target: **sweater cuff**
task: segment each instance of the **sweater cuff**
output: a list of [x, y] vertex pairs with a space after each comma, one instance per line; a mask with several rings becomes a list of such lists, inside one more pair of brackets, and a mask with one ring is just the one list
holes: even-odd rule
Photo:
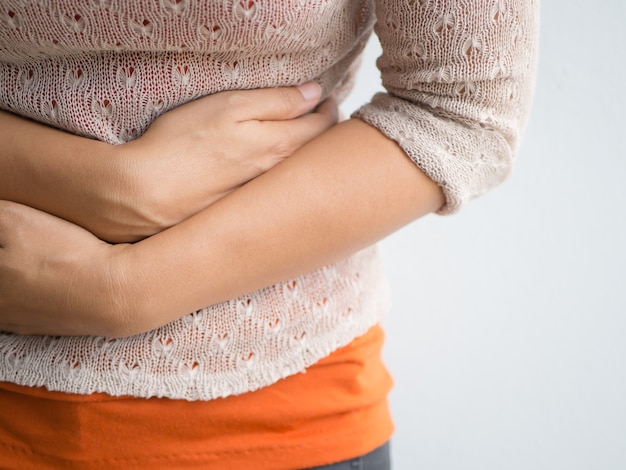
[[513, 151], [505, 138], [492, 128], [484, 127], [475, 122], [454, 120], [448, 117], [436, 115], [433, 109], [423, 105], [418, 105], [386, 93], [380, 93], [374, 96], [373, 100], [356, 111], [351, 117], [358, 118], [379, 129], [384, 135], [398, 143], [407, 155], [425, 174], [442, 188], [447, 202], [437, 213], [442, 215], [455, 213], [470, 200], [482, 194], [504, 180], [510, 174], [513, 161]]

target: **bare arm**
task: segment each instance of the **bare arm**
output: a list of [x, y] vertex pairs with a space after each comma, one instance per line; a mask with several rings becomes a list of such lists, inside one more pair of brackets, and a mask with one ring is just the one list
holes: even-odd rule
[[0, 140], [2, 144], [0, 152], [0, 199], [18, 202], [50, 213], [93, 229], [98, 222], [91, 219], [108, 203], [112, 204], [120, 197], [129, 181], [123, 174], [121, 165], [111, 145], [93, 140], [79, 137], [17, 116], [0, 110]]
[[104, 240], [111, 242], [135, 241], [174, 225], [208, 206], [234, 189], [288, 157], [295, 149], [318, 135], [337, 121], [333, 103], [327, 103], [313, 113], [305, 114], [318, 104], [320, 91], [316, 84], [308, 84], [311, 96], [307, 99], [295, 88], [271, 89], [219, 93], [184, 105], [158, 118], [144, 135], [134, 142], [116, 146], [77, 136], [0, 111], [0, 200], [14, 201], [55, 215], [84, 227]]
[[[23, 333], [128, 335], [153, 328], [199, 308], [310, 270], [362, 248], [412, 220], [432, 211], [453, 211], [468, 200], [498, 183], [509, 173], [532, 93], [537, 3], [520, 0], [495, 6], [484, 1], [467, 8], [452, 3], [429, 4], [417, 15], [422, 3], [380, 1], [379, 32], [386, 53], [380, 61], [390, 94], [380, 95], [358, 115], [375, 127], [358, 120], [340, 124], [303, 147], [289, 159], [180, 224], [133, 245], [107, 246], [82, 229], [28, 208], [0, 203], [0, 328]], [[413, 20], [424, 20], [426, 25], [412, 25]]]
[[[138, 243], [126, 245], [108, 245], [76, 226], [33, 209], [13, 204], [0, 204], [0, 287], [0, 329], [22, 333], [55, 334], [93, 334], [125, 336], [155, 328], [194, 310], [314, 269], [367, 246], [412, 220], [439, 208], [444, 203], [440, 189], [413, 164], [396, 144], [362, 121], [353, 120], [336, 126], [298, 151], [290, 158], [186, 221]], [[7, 231], [2, 222], [13, 227]]]
[[[124, 279], [120, 294], [127, 301], [115, 323], [122, 326], [118, 334], [127, 335], [159, 326], [201, 307], [238, 296], [335, 261], [371, 244], [409, 222], [441, 207], [444, 201], [440, 188], [430, 180], [407, 158], [399, 147], [374, 128], [357, 119], [337, 126], [300, 150], [291, 158], [199, 214], [177, 226], [132, 246], [125, 246], [120, 251], [118, 279]], [[177, 294], [169, 296], [158, 295], [163, 290]], [[205, 280], [208, 266], [212, 275]], [[203, 278], [203, 282], [189, 281]]]

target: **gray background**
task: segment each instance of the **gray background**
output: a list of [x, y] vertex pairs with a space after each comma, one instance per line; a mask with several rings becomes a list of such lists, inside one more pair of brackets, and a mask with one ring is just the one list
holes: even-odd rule
[[[400, 231], [381, 244], [394, 297], [394, 309], [384, 323], [387, 332], [386, 361], [397, 383], [390, 399], [397, 429], [392, 446], [396, 470], [518, 470], [614, 470], [626, 470], [626, 208], [626, 65], [626, 1], [545, 1], [542, 5], [540, 64], [534, 107], [513, 177], [504, 185], [475, 201], [460, 214], [450, 217], [429, 216]], [[370, 98], [380, 86], [374, 63], [381, 49], [373, 40], [367, 50], [359, 85], [344, 107], [347, 113]]]

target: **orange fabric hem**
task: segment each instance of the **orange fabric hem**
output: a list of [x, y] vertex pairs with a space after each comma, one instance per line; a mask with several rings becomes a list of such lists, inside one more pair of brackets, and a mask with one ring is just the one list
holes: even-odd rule
[[258, 391], [208, 402], [194, 402], [153, 398], [112, 397], [105, 394], [74, 395], [0, 382], [0, 460], [2, 469], [94, 469], [117, 468], [149, 469], [172, 468], [245, 470], [254, 466], [255, 470], [289, 470], [345, 460], [371, 451], [388, 440], [393, 432], [386, 396], [391, 386], [391, 380], [379, 357], [384, 335], [378, 326], [362, 337], [309, 368], [306, 373], [293, 376]]
[[[38, 453], [27, 447], [0, 442], [1, 469], [10, 470], [23, 470], [27, 469], [48, 470], [97, 470], [117, 468], [150, 469], [154, 470], [180, 468], [192, 470], [250, 470], [252, 463], [255, 470], [294, 470], [293, 461], [298, 461], [298, 468], [304, 468], [342, 461], [367, 453], [382, 445], [389, 440], [393, 432], [393, 427], [385, 403], [382, 407], [361, 413], [340, 423], [333, 423], [333, 427], [337, 426], [339, 432], [330, 432], [322, 439], [315, 439], [309, 443], [305, 440], [290, 445], [282, 444], [264, 448], [227, 450], [220, 452], [195, 452], [173, 453], [158, 455], [144, 455], [133, 457], [102, 457], [95, 460], [87, 456], [77, 456], [72, 460]], [[375, 426], [369, 430], [367, 438], [363, 437], [363, 425]], [[376, 430], [376, 439], [372, 439], [371, 430]], [[320, 455], [325, 456], [320, 461]]]

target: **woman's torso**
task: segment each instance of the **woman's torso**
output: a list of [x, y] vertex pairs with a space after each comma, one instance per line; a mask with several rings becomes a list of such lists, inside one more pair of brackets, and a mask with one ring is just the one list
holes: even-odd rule
[[[138, 137], [159, 114], [187, 101], [222, 90], [292, 85], [315, 79], [322, 83], [326, 95], [333, 93], [341, 97], [349, 88], [356, 62], [373, 23], [373, 12], [369, 1], [262, 2], [169, 0], [128, 2], [120, 0], [93, 0], [79, 3], [69, 0], [9, 0], [0, 4], [0, 107], [78, 134], [117, 144]], [[378, 322], [388, 307], [387, 291], [376, 249], [368, 249], [336, 264], [228, 302], [203, 309], [152, 332], [125, 339], [34, 337], [0, 334], [0, 380], [85, 395], [94, 392], [142, 397], [161, 396], [191, 400], [216, 398], [255, 390], [302, 370], [364, 332]], [[208, 277], [220, 275], [207, 267]]]

